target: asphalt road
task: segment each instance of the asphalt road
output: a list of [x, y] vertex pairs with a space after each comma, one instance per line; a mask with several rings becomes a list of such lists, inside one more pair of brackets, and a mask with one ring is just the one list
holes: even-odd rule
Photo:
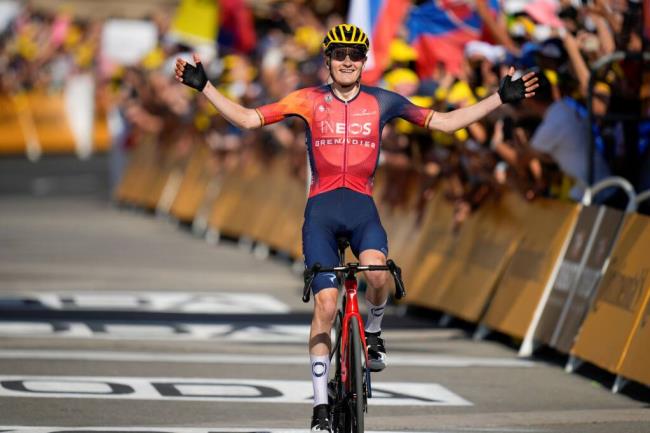
[[[0, 431], [39, 432], [174, 432], [181, 433], [306, 431], [309, 421], [311, 388], [306, 344], [311, 306], [300, 302], [301, 281], [285, 260], [274, 258], [260, 261], [249, 250], [229, 241], [214, 246], [170, 222], [140, 213], [116, 209], [105, 200], [106, 194], [49, 194], [34, 195], [24, 188], [17, 194], [8, 194], [12, 186], [4, 184], [0, 196]], [[563, 371], [561, 358], [551, 355], [521, 360], [502, 337], [473, 342], [470, 328], [458, 327], [438, 328], [433, 313], [403, 315], [401, 309], [389, 308], [384, 325], [390, 364], [384, 372], [372, 375], [375, 398], [371, 399], [366, 424], [367, 431], [478, 432], [635, 432], [650, 432], [650, 413], [647, 388], [633, 385], [626, 394], [612, 394], [609, 389], [613, 378], [588, 366], [572, 376]]]

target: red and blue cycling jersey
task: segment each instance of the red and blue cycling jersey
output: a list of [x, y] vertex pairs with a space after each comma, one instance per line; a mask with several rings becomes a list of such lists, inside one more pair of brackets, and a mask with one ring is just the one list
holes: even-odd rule
[[404, 97], [396, 93], [375, 87], [361, 86], [360, 92], [352, 99], [346, 102], [338, 98], [332, 91], [329, 85], [305, 88], [293, 92], [277, 102], [256, 108], [263, 125], [271, 124], [292, 116], [297, 116], [303, 119], [307, 125], [306, 141], [312, 175], [309, 197], [344, 187], [368, 195], [372, 195], [374, 175], [378, 163], [382, 130], [386, 123], [394, 118], [399, 117], [420, 126], [426, 126], [433, 113], [432, 110], [416, 106]]

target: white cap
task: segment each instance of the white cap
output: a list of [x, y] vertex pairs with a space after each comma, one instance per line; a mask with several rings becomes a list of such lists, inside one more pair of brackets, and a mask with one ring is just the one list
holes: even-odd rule
[[465, 47], [465, 54], [467, 57], [478, 56], [482, 56], [487, 60], [494, 64], [499, 63], [505, 59], [506, 55], [506, 51], [504, 47], [487, 43], [482, 41], [469, 41]]

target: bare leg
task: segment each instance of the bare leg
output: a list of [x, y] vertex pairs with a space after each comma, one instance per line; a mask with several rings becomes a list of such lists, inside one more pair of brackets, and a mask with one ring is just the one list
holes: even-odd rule
[[[365, 326], [366, 341], [368, 345], [368, 356], [369, 366], [372, 371], [380, 371], [384, 369], [386, 365], [386, 351], [384, 345], [384, 340], [380, 337], [381, 331], [381, 325], [388, 296], [389, 285], [388, 280], [388, 271], [366, 271], [365, 275], [368, 285], [366, 296], [368, 310], [368, 314]], [[360, 260], [362, 265], [385, 265], [386, 261], [386, 257], [381, 251], [375, 250], [365, 250], [360, 255]]]
[[329, 356], [331, 348], [331, 339], [330, 334], [334, 319], [336, 315], [338, 289], [332, 288], [328, 288], [319, 291], [314, 297], [314, 311], [310, 335], [309, 348], [313, 388], [314, 392], [314, 403], [315, 411], [328, 403], [328, 398], [327, 385], [329, 376], [330, 360]]
[[[380, 305], [387, 301], [389, 288], [389, 276], [388, 271], [383, 272], [377, 271], [368, 271], [363, 273], [369, 287], [366, 293], [366, 298], [372, 305]], [[386, 257], [382, 251], [370, 249], [362, 252], [361, 251], [360, 258], [361, 265], [386, 265]]]

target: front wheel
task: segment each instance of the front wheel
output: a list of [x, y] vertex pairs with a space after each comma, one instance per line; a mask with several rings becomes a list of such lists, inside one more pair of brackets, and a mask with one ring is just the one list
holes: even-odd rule
[[349, 431], [353, 433], [364, 433], [364, 427], [365, 396], [364, 387], [364, 382], [366, 358], [363, 349], [360, 332], [359, 324], [356, 317], [352, 317], [350, 321], [349, 338], [349, 342], [348, 347], [349, 351], [348, 364], [349, 369], [348, 371], [349, 377], [350, 391], [348, 403], [349, 411]]

